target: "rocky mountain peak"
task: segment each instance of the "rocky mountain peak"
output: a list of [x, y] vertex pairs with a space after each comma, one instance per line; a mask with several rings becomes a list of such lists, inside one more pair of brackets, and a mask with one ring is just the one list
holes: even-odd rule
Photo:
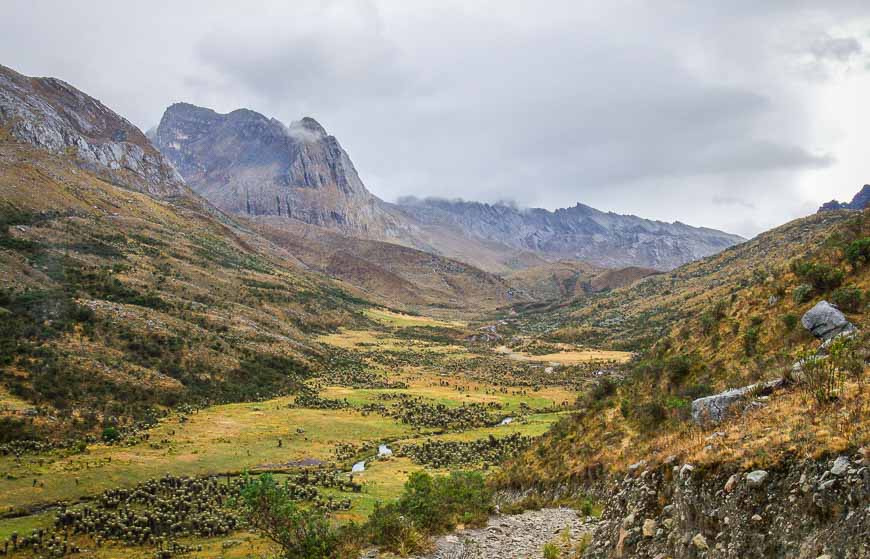
[[840, 202], [836, 200], [832, 200], [824, 204], [819, 208], [818, 212], [829, 211], [833, 211], [845, 209], [859, 210], [870, 207], [870, 185], [865, 184], [861, 190], [852, 198], [851, 202]]
[[335, 137], [330, 135], [314, 118], [306, 117], [287, 125], [249, 109], [240, 109], [224, 114], [186, 103], [177, 103], [166, 109], [156, 133], [156, 145], [175, 165], [193, 189], [225, 211], [253, 216], [277, 216], [294, 218], [302, 221], [372, 238], [385, 238], [384, 229], [398, 227], [381, 201], [370, 194], [359, 177], [350, 159]]
[[4, 127], [12, 137], [55, 154], [72, 154], [79, 165], [102, 176], [111, 182], [161, 197], [181, 196], [186, 191], [182, 177], [139, 129], [100, 102], [60, 79], [27, 77], [0, 64], [0, 126]]

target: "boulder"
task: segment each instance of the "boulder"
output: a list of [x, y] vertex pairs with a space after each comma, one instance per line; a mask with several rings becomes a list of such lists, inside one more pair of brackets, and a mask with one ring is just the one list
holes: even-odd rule
[[769, 475], [767, 471], [763, 470], [755, 470], [746, 475], [746, 479], [747, 483], [750, 487], [756, 488], [762, 486], [767, 479]]
[[823, 340], [827, 340], [844, 333], [853, 332], [855, 328], [846, 318], [840, 310], [826, 301], [822, 300], [811, 309], [804, 314], [801, 320], [802, 325], [816, 337]]
[[782, 379], [776, 379], [771, 381], [728, 390], [714, 395], [697, 399], [692, 402], [692, 420], [699, 425], [714, 425], [723, 421], [735, 406], [751, 395], [759, 396], [769, 393], [783, 383]]

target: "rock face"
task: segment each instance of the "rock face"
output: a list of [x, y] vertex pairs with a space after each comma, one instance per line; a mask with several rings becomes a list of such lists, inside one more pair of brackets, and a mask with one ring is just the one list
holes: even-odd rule
[[[867, 537], [870, 524], [870, 471], [860, 453], [832, 459], [785, 463], [774, 469], [737, 473], [713, 471], [687, 476], [680, 475], [681, 466], [664, 465], [632, 472], [601, 495], [606, 505], [584, 559], [632, 558], [651, 559], [659, 557], [725, 559], [746, 559], [780, 557], [815, 559], [826, 554], [832, 557], [855, 558], [870, 556], [870, 541]], [[652, 523], [660, 527], [650, 536]]]
[[80, 166], [96, 173], [111, 182], [158, 197], [174, 197], [188, 193], [182, 178], [139, 129], [98, 101], [59, 79], [26, 77], [0, 64], [0, 129], [4, 129], [14, 138], [55, 154], [71, 154]]
[[226, 114], [185, 103], [176, 103], [166, 110], [154, 134], [157, 147], [171, 160], [194, 190], [225, 211], [252, 216], [282, 216], [367, 238], [382, 239], [400, 235], [409, 225], [392, 215], [388, 206], [369, 192], [362, 183], [353, 164], [334, 136], [328, 135], [322, 126], [310, 117], [287, 125], [251, 110], [241, 109]]
[[856, 194], [850, 202], [840, 202], [836, 200], [832, 200], [824, 204], [819, 208], [819, 212], [840, 210], [844, 209], [861, 210], [870, 206], [870, 185], [864, 185], [862, 189]]
[[607, 267], [641, 266], [661, 270], [666, 270], [715, 253], [743, 241], [741, 237], [710, 229], [693, 227], [679, 222], [669, 223], [644, 219], [635, 216], [606, 213], [581, 204], [568, 208], [551, 211], [543, 209], [521, 209], [511, 205], [434, 199], [402, 198], [398, 204], [402, 210], [423, 224], [447, 226], [461, 233], [468, 238], [488, 242], [497, 242], [519, 250], [533, 251], [548, 257], [576, 259]]
[[826, 341], [840, 334], [854, 331], [855, 327], [846, 318], [841, 311], [834, 306], [823, 300], [818, 303], [811, 309], [804, 314], [801, 320], [802, 325], [816, 337]]

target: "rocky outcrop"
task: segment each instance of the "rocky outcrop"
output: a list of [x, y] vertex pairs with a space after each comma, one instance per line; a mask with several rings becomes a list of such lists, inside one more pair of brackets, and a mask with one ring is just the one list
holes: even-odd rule
[[175, 165], [191, 187], [221, 209], [233, 213], [251, 216], [275, 216], [291, 218], [356, 236], [382, 240], [400, 236], [410, 225], [392, 214], [388, 205], [372, 195], [362, 183], [352, 162], [335, 137], [328, 134], [316, 120], [306, 117], [287, 126], [277, 120], [247, 109], [240, 109], [227, 114], [185, 103], [176, 103], [166, 110], [154, 134], [156, 145]]
[[629, 474], [612, 489], [586, 558], [672, 558], [743, 559], [781, 557], [813, 559], [823, 556], [851, 559], [867, 557], [870, 551], [870, 470], [864, 455], [857, 453], [818, 461], [794, 462], [769, 470], [715, 472], [673, 463], [653, 468], [639, 468]]
[[870, 206], [870, 185], [864, 185], [862, 189], [856, 194], [850, 202], [840, 202], [836, 200], [832, 200], [824, 204], [819, 208], [818, 212], [842, 210], [844, 209], [861, 210]]
[[782, 379], [775, 379], [767, 382], [754, 384], [740, 388], [731, 389], [714, 395], [693, 400], [691, 408], [692, 420], [699, 425], [706, 426], [718, 424], [736, 411], [739, 406], [746, 406], [747, 401], [755, 397], [764, 397], [785, 383]]
[[641, 266], [661, 270], [666, 270], [718, 252], [743, 241], [741, 237], [706, 228], [693, 227], [679, 222], [669, 223], [644, 219], [634, 216], [603, 212], [582, 204], [553, 211], [542, 209], [523, 209], [507, 204], [490, 204], [454, 200], [403, 198], [397, 203], [403, 211], [423, 224], [448, 226], [470, 239], [488, 242], [497, 242], [518, 250], [528, 250], [554, 258], [567, 258], [581, 260], [605, 267]]
[[98, 101], [59, 79], [26, 77], [0, 64], [0, 130], [4, 130], [14, 138], [54, 154], [71, 155], [80, 166], [114, 183], [158, 197], [171, 197], [183, 195], [188, 192], [180, 175], [152, 144], [139, 129]]
[[811, 309], [804, 314], [801, 320], [801, 324], [817, 338], [824, 340], [829, 340], [841, 334], [853, 332], [855, 328], [846, 318], [840, 310], [826, 301], [822, 300]]

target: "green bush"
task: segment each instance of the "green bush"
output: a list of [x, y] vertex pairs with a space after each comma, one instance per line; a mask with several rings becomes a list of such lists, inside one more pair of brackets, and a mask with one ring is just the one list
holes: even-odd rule
[[544, 559], [557, 559], [560, 557], [560, 553], [559, 549], [554, 543], [548, 543], [544, 545], [542, 552]]
[[790, 332], [794, 330], [798, 322], [798, 318], [795, 314], [789, 313], [782, 316], [781, 320], [786, 331]]
[[395, 503], [376, 507], [366, 525], [371, 536], [372, 542], [398, 553], [413, 553], [423, 546], [427, 536], [446, 532], [460, 523], [468, 525], [482, 525], [492, 511], [492, 490], [487, 487], [482, 474], [478, 472], [453, 472], [448, 476], [434, 477], [424, 472], [414, 472], [404, 485], [404, 492]]
[[841, 285], [845, 275], [843, 271], [830, 265], [808, 261], [795, 261], [792, 265], [793, 272], [802, 280], [812, 285], [814, 289], [824, 292], [838, 287]]
[[801, 284], [795, 288], [792, 294], [793, 301], [797, 304], [801, 304], [809, 300], [810, 296], [812, 295], [813, 289], [812, 285], [806, 284]]
[[102, 433], [102, 437], [103, 441], [108, 442], [114, 442], [120, 439], [121, 435], [119, 431], [116, 427], [108, 426], [103, 429]]
[[335, 557], [339, 544], [338, 533], [331, 525], [323, 512], [315, 508], [303, 509], [293, 501], [287, 489], [277, 483], [271, 475], [265, 474], [257, 478], [248, 480], [241, 492], [240, 504], [248, 523], [281, 547], [281, 557], [288, 559], [327, 559]]
[[849, 312], [856, 312], [860, 311], [863, 301], [864, 295], [861, 289], [854, 287], [842, 287], [833, 291], [830, 297], [832, 303], [836, 305], [840, 309]]
[[846, 258], [852, 266], [856, 268], [864, 265], [870, 261], [870, 237], [863, 237], [865, 238], [858, 239], [849, 244], [845, 251]]

